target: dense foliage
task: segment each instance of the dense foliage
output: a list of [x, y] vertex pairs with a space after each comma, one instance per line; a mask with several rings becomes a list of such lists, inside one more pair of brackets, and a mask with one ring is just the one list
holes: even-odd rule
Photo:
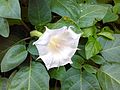
[[[0, 0], [0, 53], [1, 69], [0, 86], [0, 90], [60, 90], [120, 90], [120, 0], [28, 0]], [[33, 43], [45, 30], [44, 25], [52, 29], [59, 28], [65, 26], [74, 26], [74, 31], [77, 33], [83, 33], [79, 41], [78, 50], [72, 58], [73, 64], [68, 64], [64, 66], [47, 70], [44, 64], [41, 59], [36, 60], [38, 56], [38, 52], [36, 48]]]

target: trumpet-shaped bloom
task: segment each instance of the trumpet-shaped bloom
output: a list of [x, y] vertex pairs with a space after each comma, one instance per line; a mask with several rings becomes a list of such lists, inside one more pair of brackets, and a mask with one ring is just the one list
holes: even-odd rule
[[70, 28], [72, 27], [68, 27], [68, 29], [65, 25], [64, 27], [57, 29], [48, 29], [46, 26], [46, 31], [44, 33], [38, 40], [33, 43], [37, 48], [39, 55], [38, 59], [41, 58], [45, 64], [48, 70], [51, 68], [56, 67], [62, 66], [67, 64], [70, 63], [70, 64], [72, 63], [71, 59], [72, 57], [75, 53], [76, 52], [79, 41], [79, 39], [81, 35], [82, 34], [77, 34]]

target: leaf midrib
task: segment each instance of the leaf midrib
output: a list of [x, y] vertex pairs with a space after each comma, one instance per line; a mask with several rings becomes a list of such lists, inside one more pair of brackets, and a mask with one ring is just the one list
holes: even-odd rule
[[72, 17], [74, 17], [71, 12], [72, 11], [68, 11], [70, 10], [62, 4], [59, 0], [57, 0], [59, 4], [61, 4], [69, 13], [69, 15], [70, 13]]
[[120, 84], [120, 82], [118, 80], [108, 73], [103, 71], [100, 71], [107, 75], [114, 80], [119, 84]]
[[77, 24], [81, 18], [83, 18], [89, 14], [90, 14], [97, 11], [101, 11], [103, 9], [98, 9], [96, 10], [95, 10], [85, 14], [84, 15], [79, 17], [77, 21]]
[[30, 90], [30, 83], [31, 71], [32, 67], [31, 69], [31, 61], [30, 63], [30, 67], [29, 72], [28, 83], [28, 90]]
[[[65, 81], [73, 77], [80, 75], [80, 74], [77, 74], [69, 77], [67, 79], [65, 79]], [[85, 79], [82, 76], [82, 79], [85, 80], [89, 85], [92, 86], [93, 88], [95, 90], [93, 86]], [[76, 85], [77, 82], [80, 82], [80, 81], [76, 81], [76, 83], [74, 83], [69, 89], [70, 90], [70, 88], [72, 88], [75, 85]], [[82, 87], [81, 87], [81, 90], [82, 90]], [[81, 86], [82, 86], [82, 85]]]
[[14, 14], [17, 18], [17, 15], [13, 10], [7, 0], [6, 3], [8, 7], [9, 10], [14, 13]]
[[118, 48], [120, 47], [120, 46], [115, 46], [117, 47], [113, 47], [108, 49], [103, 50], [102, 52], [106, 52], [113, 49]]

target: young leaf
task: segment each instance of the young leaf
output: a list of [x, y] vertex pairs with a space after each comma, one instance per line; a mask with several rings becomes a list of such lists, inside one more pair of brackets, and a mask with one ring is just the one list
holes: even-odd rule
[[120, 88], [120, 64], [116, 64], [118, 63], [114, 64], [106, 64], [103, 66], [102, 66], [100, 70], [97, 74], [98, 79], [101, 87], [102, 87], [102, 90], [119, 90]]
[[21, 8], [20, 10], [19, 0], [0, 0], [0, 17], [8, 18], [21, 19]]
[[120, 14], [120, 3], [116, 3], [114, 7], [113, 8], [113, 12], [116, 14]]
[[87, 37], [92, 36], [95, 34], [96, 34], [96, 30], [97, 30], [95, 26], [91, 26], [93, 27], [89, 27], [82, 29], [83, 33], [83, 37]]
[[46, 0], [29, 0], [28, 14], [28, 15], [30, 22], [34, 25], [38, 25], [38, 24], [42, 25], [47, 23], [51, 21], [51, 11], [49, 6], [48, 5], [48, 1]]
[[120, 60], [120, 35], [119, 34], [115, 34], [114, 37], [115, 39], [111, 41], [112, 40], [103, 39], [105, 38], [100, 37], [99, 40], [103, 48], [103, 50], [101, 52], [102, 55], [107, 61], [112, 62], [118, 62], [119, 64]]
[[49, 74], [50, 72], [50, 77], [58, 80], [62, 80], [63, 77], [66, 72], [65, 67], [60, 67], [56, 68], [50, 69]]
[[88, 40], [88, 41], [85, 46], [86, 59], [87, 58], [88, 59], [95, 55], [99, 53], [102, 48], [101, 49], [101, 45], [97, 40], [97, 39], [93, 37], [89, 37]]
[[83, 67], [87, 72], [92, 73], [96, 73], [97, 71], [94, 67], [88, 64], [84, 64]]
[[98, 55], [95, 55], [95, 56], [91, 58], [91, 60], [98, 64], [102, 64], [106, 61], [105, 60], [102, 56]]
[[34, 44], [33, 46], [33, 42], [35, 41], [31, 41], [29, 44], [28, 48], [27, 49], [30, 54], [35, 55], [39, 55], [36, 47], [35, 46]]
[[49, 76], [44, 66], [38, 62], [32, 62], [31, 61], [30, 66], [22, 67], [15, 75], [12, 79], [10, 85], [9, 84], [9, 89], [7, 90], [23, 90], [21, 89], [28, 90], [49, 90]]
[[0, 35], [4, 37], [8, 37], [9, 35], [9, 25], [6, 19], [2, 18], [0, 18]]
[[4, 72], [8, 71], [14, 68], [19, 65], [26, 59], [27, 55], [26, 47], [23, 45], [16, 45], [12, 47], [7, 51], [7, 52], [3, 58], [2, 62], [1, 63], [1, 71]]
[[71, 64], [71, 66], [77, 69], [81, 69], [82, 67], [83, 62], [84, 64], [84, 60], [81, 56], [77, 55], [74, 55], [72, 58], [73, 64]]
[[61, 90], [101, 90], [98, 82], [96, 77], [92, 74], [88, 73], [85, 71], [84, 70], [81, 74], [80, 70], [79, 70], [72, 68], [68, 70], [63, 79], [61, 83]]
[[115, 4], [118, 3], [120, 3], [120, 0], [113, 0]]
[[80, 49], [79, 51], [78, 49], [78, 52], [82, 57], [86, 59], [85, 50], [85, 45], [81, 45], [77, 47], [81, 48]]
[[113, 37], [112, 33], [104, 31], [101, 32], [97, 34], [108, 38], [109, 39], [114, 40], [114, 35]]

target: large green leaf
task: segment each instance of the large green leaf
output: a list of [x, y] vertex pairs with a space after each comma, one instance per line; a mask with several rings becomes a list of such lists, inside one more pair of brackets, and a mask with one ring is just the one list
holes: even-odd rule
[[19, 3], [19, 0], [0, 0], [0, 17], [9, 18], [20, 19], [21, 17], [21, 11]]
[[115, 40], [110, 40], [100, 37], [99, 40], [103, 48], [103, 50], [101, 52], [102, 55], [107, 61], [112, 62], [116, 62], [120, 63], [120, 34], [116, 34], [115, 36], [114, 34]]
[[107, 7], [106, 7], [99, 5], [82, 4], [78, 5], [80, 4], [78, 4], [73, 0], [52, 0], [51, 7], [52, 11], [62, 16], [67, 16], [74, 20], [78, 25], [80, 25], [81, 28], [86, 27], [92, 26], [93, 25], [98, 21], [102, 20], [105, 15], [107, 11]]
[[[12, 29], [8, 38], [0, 37], [0, 62], [1, 62], [7, 50], [12, 46], [16, 44], [16, 43], [21, 41], [22, 42], [25, 40], [20, 40], [24, 38], [24, 34], [23, 30], [21, 30], [19, 26], [15, 26], [20, 29], [12, 28], [10, 29]], [[14, 31], [14, 29], [15, 29], [15, 30]]]
[[27, 55], [26, 47], [23, 45], [16, 45], [12, 47], [7, 51], [7, 52], [3, 58], [2, 62], [1, 63], [1, 71], [4, 72], [8, 71], [14, 68], [19, 65], [26, 59]]
[[8, 37], [9, 35], [9, 25], [6, 19], [2, 18], [0, 18], [0, 35], [4, 37]]
[[92, 26], [97, 22], [103, 19], [107, 12], [107, 9], [109, 8], [99, 5], [93, 5], [81, 4], [79, 8], [80, 12], [81, 11], [78, 18], [77, 22], [80, 26], [81, 27], [87, 27]]
[[88, 59], [95, 55], [99, 53], [101, 49], [102, 49], [100, 44], [97, 40], [97, 39], [93, 37], [89, 37], [88, 40], [88, 41], [85, 46], [86, 59], [87, 58]]
[[62, 26], [67, 26], [67, 27], [71, 26], [75, 27], [71, 29], [73, 30], [77, 33], [81, 33], [81, 30], [79, 26], [71, 19], [70, 18], [65, 16], [65, 17], [62, 18], [58, 21], [56, 23], [52, 23], [51, 25], [51, 23], [47, 24], [48, 27], [53, 29], [54, 27], [54, 29], [64, 27]]
[[29, 0], [28, 14], [30, 22], [34, 25], [43, 24], [44, 24], [51, 21], [51, 12], [49, 7], [48, 4], [47, 0]]
[[107, 64], [103, 66], [102, 66], [99, 72], [97, 73], [98, 79], [102, 88], [102, 90], [119, 90], [120, 88], [120, 64]]
[[101, 90], [98, 82], [96, 77], [95, 76], [95, 75], [88, 73], [85, 71], [81, 73], [80, 70], [77, 70], [73, 68], [69, 69], [65, 75], [65, 76], [61, 83], [62, 83], [61, 86], [62, 89], [60, 90]]
[[49, 90], [49, 76], [44, 66], [38, 62], [32, 62], [31, 61], [30, 66], [22, 67], [15, 75], [12, 79], [8, 90]]

